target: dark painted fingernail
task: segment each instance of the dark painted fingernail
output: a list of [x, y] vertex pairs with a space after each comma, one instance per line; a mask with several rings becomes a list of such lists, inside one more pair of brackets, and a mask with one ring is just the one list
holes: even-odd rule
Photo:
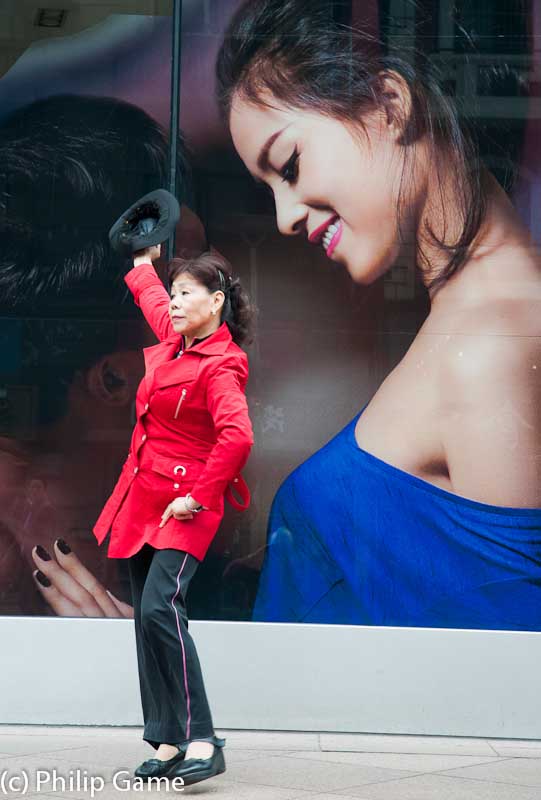
[[51, 586], [51, 582], [46, 575], [44, 575], [39, 569], [35, 574], [35, 578], [39, 581], [41, 585], [45, 587], [49, 587]]
[[72, 552], [71, 548], [69, 546], [65, 541], [64, 539], [60, 538], [56, 540], [56, 544], [60, 551], [64, 554], [68, 554]]
[[37, 555], [42, 559], [47, 561], [51, 560], [51, 557], [49, 553], [40, 545], [38, 545], [36, 549]]

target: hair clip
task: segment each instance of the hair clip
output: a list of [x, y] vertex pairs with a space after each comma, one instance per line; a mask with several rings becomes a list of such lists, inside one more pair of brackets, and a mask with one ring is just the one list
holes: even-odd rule
[[226, 282], [226, 278], [224, 274], [220, 268], [217, 268], [220, 284], [220, 289], [225, 292], [226, 290], [227, 283]]

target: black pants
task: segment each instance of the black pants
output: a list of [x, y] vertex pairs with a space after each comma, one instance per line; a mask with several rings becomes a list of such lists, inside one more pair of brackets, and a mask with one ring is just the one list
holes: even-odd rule
[[140, 689], [144, 721], [143, 739], [157, 749], [160, 743], [180, 745], [193, 740], [214, 740], [213, 724], [204, 686], [199, 660], [193, 639], [188, 632], [188, 621], [186, 609], [186, 591], [199, 563], [197, 559], [183, 551], [171, 549], [158, 550], [146, 544], [134, 555], [127, 559], [133, 600]]

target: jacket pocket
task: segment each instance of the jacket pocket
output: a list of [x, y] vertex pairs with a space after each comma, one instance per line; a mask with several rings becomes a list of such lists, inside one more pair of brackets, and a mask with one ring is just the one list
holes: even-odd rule
[[[164, 477], [169, 478], [172, 483], [180, 485], [181, 483], [193, 485], [203, 470], [205, 465], [202, 463], [191, 459], [175, 458], [156, 456], [152, 461], [151, 466], [151, 470]], [[180, 488], [175, 485], [174, 488]]]

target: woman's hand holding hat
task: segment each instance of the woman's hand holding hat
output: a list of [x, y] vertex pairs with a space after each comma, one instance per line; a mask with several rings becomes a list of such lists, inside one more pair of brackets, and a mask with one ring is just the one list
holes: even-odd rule
[[160, 258], [161, 252], [161, 245], [158, 244], [137, 252], [133, 256], [133, 263], [134, 267], [144, 264], [152, 263]]

